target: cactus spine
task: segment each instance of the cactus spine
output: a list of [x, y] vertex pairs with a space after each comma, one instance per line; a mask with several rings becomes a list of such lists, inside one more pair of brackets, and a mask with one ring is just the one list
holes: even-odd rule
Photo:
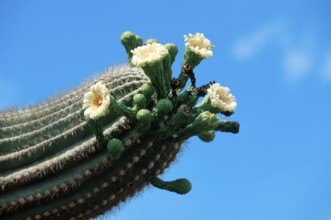
[[[179, 50], [172, 44], [161, 45], [155, 40], [148, 40], [144, 46], [141, 37], [126, 31], [122, 36], [121, 41], [128, 55], [129, 65], [109, 69], [94, 80], [86, 82], [72, 91], [54, 98], [43, 104], [25, 109], [16, 109], [0, 112], [0, 219], [87, 219], [100, 215], [125, 201], [151, 183], [156, 187], [181, 194], [189, 192], [192, 184], [184, 178], [173, 181], [163, 181], [159, 177], [175, 158], [185, 140], [192, 136], [196, 135], [207, 142], [214, 140], [215, 131], [238, 133], [240, 123], [219, 120], [212, 110], [229, 104], [228, 99], [213, 95], [217, 88], [209, 93], [210, 84], [196, 88], [193, 70], [207, 56], [187, 46], [184, 58], [182, 71], [178, 79], [172, 77], [171, 66]], [[207, 95], [201, 105], [195, 106], [199, 96]], [[188, 79], [191, 79], [192, 86], [181, 93]], [[204, 49], [209, 51], [211, 46]], [[223, 112], [219, 109], [216, 113]]]

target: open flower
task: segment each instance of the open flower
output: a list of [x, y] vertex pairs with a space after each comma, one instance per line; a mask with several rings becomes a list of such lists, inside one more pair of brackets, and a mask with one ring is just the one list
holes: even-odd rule
[[187, 36], [188, 35], [184, 35], [186, 49], [191, 51], [199, 55], [203, 58], [207, 58], [213, 55], [213, 53], [211, 49], [215, 47], [212, 45], [211, 44], [210, 40], [205, 37], [203, 33], [197, 33], [194, 35], [191, 34], [191, 33]]
[[223, 87], [218, 83], [214, 83], [216, 84], [213, 84], [207, 89], [209, 100], [210, 98], [211, 106], [218, 109], [222, 112], [228, 112], [233, 113], [237, 106], [236, 98], [230, 93], [230, 89], [227, 87]]
[[169, 54], [168, 51], [165, 46], [155, 42], [152, 43], [138, 47], [131, 51], [133, 55], [132, 58], [131, 63], [136, 66], [143, 67], [147, 65], [152, 65], [162, 60], [162, 58], [163, 58]]
[[154, 42], [138, 47], [130, 51], [133, 55], [131, 61], [133, 65], [140, 67], [144, 70], [144, 73], [148, 76], [156, 90], [157, 96], [159, 99], [167, 97], [169, 93], [170, 89], [170, 85], [169, 81], [171, 80], [171, 57], [166, 46], [160, 44], [155, 42]]
[[102, 82], [98, 82], [98, 83], [90, 87], [90, 91], [86, 93], [85, 93], [83, 101], [83, 109], [87, 109], [84, 112], [84, 116], [91, 119], [95, 120], [101, 117], [106, 115], [108, 112], [108, 108], [110, 104], [110, 92], [107, 88]]

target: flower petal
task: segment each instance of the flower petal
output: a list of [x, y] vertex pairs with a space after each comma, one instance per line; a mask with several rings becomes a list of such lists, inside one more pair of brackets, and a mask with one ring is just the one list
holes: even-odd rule
[[85, 109], [84, 114], [84, 116], [95, 120], [101, 117], [106, 115], [108, 112], [108, 108], [110, 104], [110, 92], [105, 85], [101, 82], [97, 82], [96, 84], [90, 87], [90, 91], [84, 94], [83, 105], [82, 109]]
[[133, 55], [131, 61], [133, 65], [142, 67], [148, 65], [152, 65], [155, 63], [160, 61], [164, 57], [168, 55], [168, 51], [165, 46], [155, 42], [153, 42], [153, 43], [141, 46], [131, 51]]
[[210, 40], [205, 37], [204, 34], [200, 33], [195, 33], [197, 34], [193, 35], [191, 33], [187, 36], [188, 35], [184, 35], [185, 45], [186, 49], [198, 54], [204, 58], [207, 58], [213, 55], [213, 53], [211, 49], [215, 47], [212, 45], [211, 44]]
[[207, 91], [208, 93], [209, 98], [211, 102], [211, 106], [217, 108], [223, 112], [234, 112], [237, 106], [236, 98], [230, 93], [230, 89], [227, 87], [221, 87], [219, 83], [215, 83], [209, 87]]

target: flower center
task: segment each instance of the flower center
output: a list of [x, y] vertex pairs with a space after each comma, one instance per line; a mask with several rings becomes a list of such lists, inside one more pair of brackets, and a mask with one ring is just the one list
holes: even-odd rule
[[194, 47], [202, 48], [206, 48], [206, 46], [203, 41], [195, 39], [191, 39], [189, 43]]
[[156, 48], [150, 47], [149, 46], [148, 50], [142, 51], [139, 55], [140, 58], [144, 59], [150, 56], [155, 56], [156, 52], [157, 53], [155, 49]]
[[103, 99], [102, 95], [100, 94], [96, 94], [92, 99], [92, 106], [95, 110], [96, 109], [102, 105]]
[[228, 104], [232, 103], [231, 102], [231, 100], [229, 96], [224, 93], [224, 91], [218, 91], [218, 95], [219, 99]]

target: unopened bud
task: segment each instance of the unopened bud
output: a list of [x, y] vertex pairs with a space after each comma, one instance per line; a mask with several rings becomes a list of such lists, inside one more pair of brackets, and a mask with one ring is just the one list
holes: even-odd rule
[[118, 139], [113, 138], [115, 139], [110, 140], [107, 145], [107, 149], [110, 155], [112, 160], [118, 160], [120, 156], [124, 149], [124, 146], [122, 142]]
[[170, 113], [173, 109], [173, 105], [172, 102], [168, 99], [163, 99], [159, 100], [156, 106], [156, 108], [159, 116], [160, 115], [166, 115]]
[[136, 94], [133, 98], [133, 103], [136, 108], [139, 109], [145, 108], [145, 107], [147, 103], [146, 97], [142, 94]]

